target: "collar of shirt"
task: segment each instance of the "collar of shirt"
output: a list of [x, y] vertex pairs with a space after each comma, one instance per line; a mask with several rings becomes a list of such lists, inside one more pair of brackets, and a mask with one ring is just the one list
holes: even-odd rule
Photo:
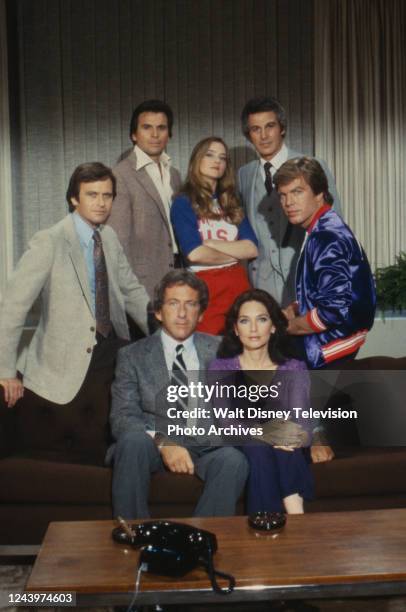
[[330, 210], [331, 210], [332, 206], [326, 203], [325, 203], [320, 207], [322, 208], [318, 209], [311, 221], [310, 225], [308, 226], [306, 230], [307, 234], [310, 234], [317, 222], [320, 217]]
[[[80, 241], [82, 245], [88, 248], [92, 241], [94, 230], [80, 215], [80, 214], [75, 211], [73, 214], [73, 218], [76, 230]], [[101, 230], [101, 227], [97, 228]]]
[[193, 334], [183, 341], [180, 341], [173, 338], [163, 329], [161, 329], [161, 339], [168, 371], [172, 372], [172, 366], [176, 356], [176, 346], [183, 343], [184, 349], [182, 353], [187, 369], [198, 369], [198, 359], [194, 341], [194, 336]]
[[[147, 166], [156, 162], [149, 157], [142, 149], [135, 145], [134, 150], [136, 157], [137, 162], [136, 169], [137, 171]], [[170, 166], [171, 159], [169, 155], [168, 156], [164, 150], [160, 156], [159, 161], [164, 167], [169, 168]]]
[[261, 157], [259, 159], [262, 174], [265, 181], [265, 175], [264, 164], [268, 161], [272, 164], [271, 171], [272, 177], [278, 169], [288, 160], [288, 149], [285, 143], [283, 143], [281, 148], [275, 156], [271, 160], [266, 160]]

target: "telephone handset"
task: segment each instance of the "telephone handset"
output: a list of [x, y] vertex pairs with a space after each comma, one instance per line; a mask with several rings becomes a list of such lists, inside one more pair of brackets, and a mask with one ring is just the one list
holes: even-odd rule
[[[213, 589], [216, 593], [225, 594], [231, 593], [235, 585], [235, 580], [233, 576], [214, 570], [213, 556], [217, 549], [217, 539], [214, 533], [181, 523], [169, 521], [153, 521], [129, 526], [125, 521], [121, 520], [121, 526], [113, 529], [112, 536], [115, 541], [136, 547], [143, 547], [140, 554], [140, 565], [144, 564], [146, 571], [156, 574], [172, 576], [182, 576], [199, 565], [203, 565], [207, 570]], [[221, 589], [216, 580], [216, 576], [228, 580], [229, 586]]]

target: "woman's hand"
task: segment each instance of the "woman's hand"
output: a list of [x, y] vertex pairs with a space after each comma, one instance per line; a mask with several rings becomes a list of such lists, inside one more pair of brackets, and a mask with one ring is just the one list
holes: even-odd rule
[[255, 244], [249, 239], [236, 240], [206, 239], [202, 242], [204, 246], [211, 248], [219, 252], [232, 257], [237, 260], [247, 260], [252, 259], [258, 256], [258, 250]]

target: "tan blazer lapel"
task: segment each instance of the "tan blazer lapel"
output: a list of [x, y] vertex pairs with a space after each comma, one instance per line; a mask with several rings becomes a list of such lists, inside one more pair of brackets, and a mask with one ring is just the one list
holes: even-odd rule
[[135, 176], [137, 180], [142, 187], [147, 193], [156, 205], [169, 231], [169, 224], [165, 208], [158, 191], [154, 184], [145, 167], [137, 170], [137, 160], [136, 153], [133, 151], [130, 157], [130, 161], [133, 167], [135, 172]]
[[151, 178], [144, 167], [137, 171], [137, 178], [139, 182], [152, 199], [157, 206], [169, 230], [169, 225], [167, 216], [164, 205], [162, 201], [158, 191], [155, 186]]
[[89, 286], [88, 275], [85, 261], [79, 239], [75, 229], [73, 220], [70, 215], [67, 219], [67, 222], [65, 226], [65, 237], [68, 243], [68, 252], [74, 268], [85, 299], [92, 314], [94, 317], [90, 287]]

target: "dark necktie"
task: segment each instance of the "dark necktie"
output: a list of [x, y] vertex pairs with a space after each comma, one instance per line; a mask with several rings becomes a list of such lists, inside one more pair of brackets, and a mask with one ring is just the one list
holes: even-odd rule
[[108, 278], [106, 265], [101, 237], [99, 231], [95, 230], [93, 234], [94, 246], [95, 285], [96, 290], [95, 301], [96, 331], [107, 338], [111, 330], [111, 326], [108, 289]]
[[292, 223], [288, 221], [288, 223], [281, 245], [282, 248], [287, 248], [285, 247], [289, 246], [293, 229], [293, 227]]
[[[270, 196], [273, 190], [273, 186], [271, 170], [272, 165], [269, 161], [264, 164], [265, 178], [265, 186], [268, 196]], [[282, 239], [281, 246], [282, 248], [286, 248], [290, 243], [293, 227], [289, 221], [286, 229], [285, 233]]]
[[[188, 372], [183, 358], [184, 344], [180, 344], [176, 346], [176, 355], [172, 367], [171, 385], [184, 385], [188, 386], [190, 382]], [[178, 397], [177, 404], [177, 408], [180, 410], [185, 410], [190, 411], [191, 407], [189, 403], [189, 397], [183, 398]], [[197, 423], [196, 418], [188, 416], [183, 422], [187, 427], [191, 427]], [[193, 373], [190, 372], [192, 378], [193, 380]], [[177, 420], [180, 424], [180, 419]]]
[[176, 354], [175, 359], [172, 366], [172, 378], [171, 383], [177, 385], [188, 385], [188, 379], [186, 366], [182, 355], [184, 348], [184, 344], [180, 344], [176, 346]]
[[273, 185], [272, 178], [271, 169], [272, 165], [269, 161], [264, 164], [265, 178], [265, 186], [268, 196], [272, 193], [273, 189]]

